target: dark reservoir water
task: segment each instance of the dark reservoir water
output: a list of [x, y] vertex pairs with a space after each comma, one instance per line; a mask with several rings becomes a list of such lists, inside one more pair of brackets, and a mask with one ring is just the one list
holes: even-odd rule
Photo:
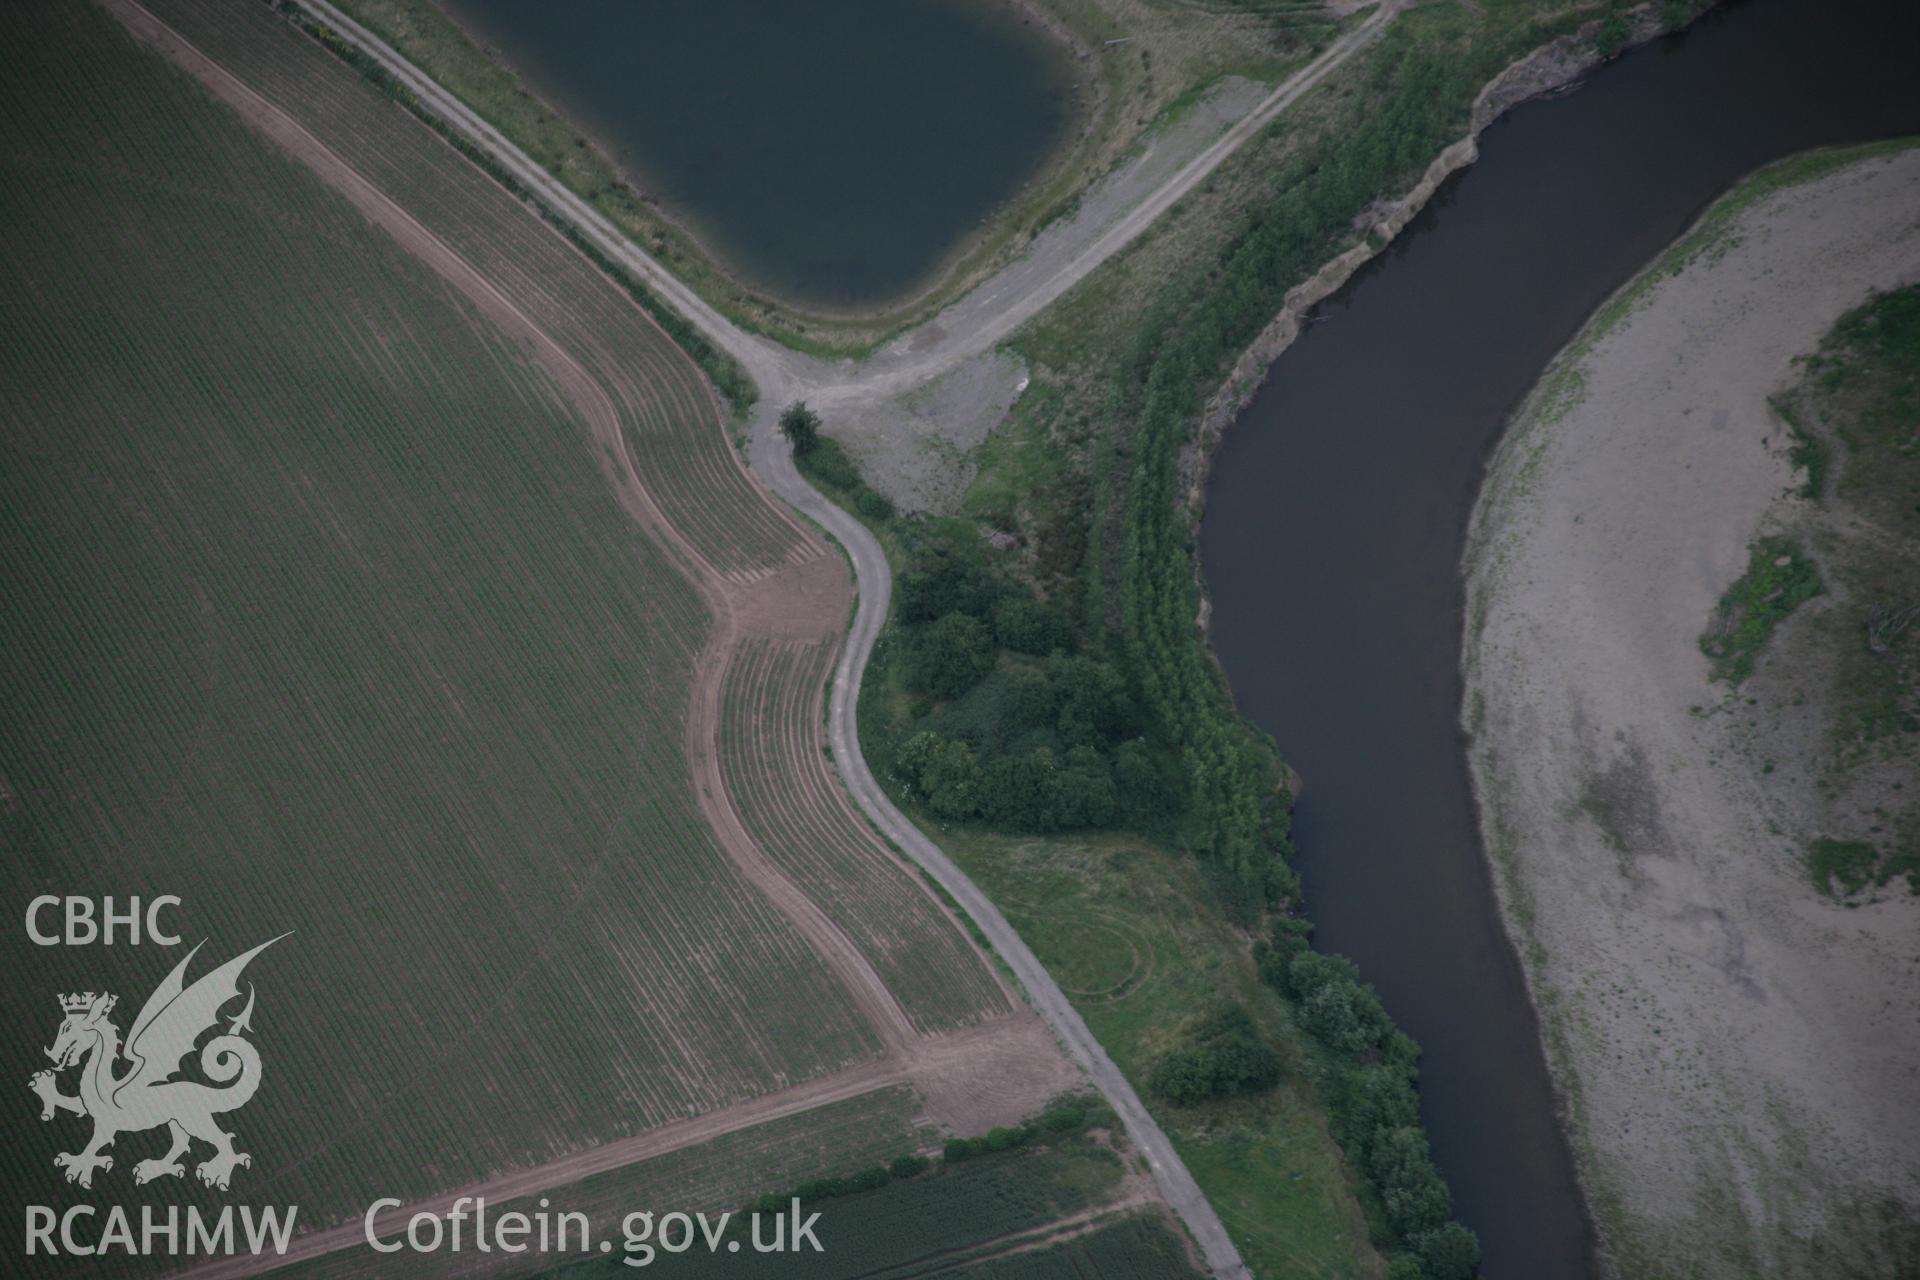
[[1588, 314], [1743, 173], [1800, 148], [1920, 131], [1920, 7], [1907, 0], [1736, 0], [1687, 33], [1627, 55], [1565, 98], [1523, 106], [1485, 133], [1481, 161], [1456, 178], [1395, 245], [1322, 309], [1222, 445], [1200, 543], [1213, 603], [1213, 640], [1243, 710], [1270, 732], [1305, 780], [1295, 827], [1318, 943], [1354, 957], [1402, 1026], [1424, 1046], [1423, 1109], [1460, 1216], [1480, 1234], [1493, 1280], [1592, 1276], [1591, 1241], [1514, 952], [1502, 932], [1481, 850], [1459, 726], [1462, 536], [1488, 453], [1508, 415]]
[[589, 126], [645, 191], [686, 224], [734, 271], [763, 288], [819, 306], [850, 310], [906, 293], [1036, 172], [1073, 121], [1073, 69], [1062, 48], [999, 0], [441, 0], [447, 9], [502, 53], [540, 93]]

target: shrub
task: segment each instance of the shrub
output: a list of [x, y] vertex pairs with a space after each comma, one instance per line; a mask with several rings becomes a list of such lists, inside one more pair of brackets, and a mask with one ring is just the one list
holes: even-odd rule
[[1211, 1098], [1268, 1090], [1280, 1081], [1281, 1065], [1277, 1052], [1261, 1038], [1244, 1007], [1232, 1004], [1190, 1026], [1186, 1042], [1165, 1053], [1148, 1075], [1149, 1090], [1179, 1105], [1192, 1106]]
[[1815, 887], [1822, 893], [1834, 894], [1834, 881], [1838, 879], [1840, 896], [1856, 893], [1873, 883], [1880, 856], [1874, 845], [1865, 841], [1822, 838], [1812, 841], [1809, 852], [1809, 867]]
[[974, 751], [964, 743], [948, 740], [928, 732], [921, 732], [908, 741], [901, 750], [896, 766], [899, 772], [922, 792], [929, 806], [937, 815], [952, 819], [972, 816], [979, 806], [980, 770]]
[[899, 620], [908, 625], [935, 620], [956, 611], [984, 621], [991, 616], [994, 605], [1009, 589], [975, 558], [962, 555], [946, 547], [933, 547], [922, 551], [899, 577], [896, 609]]
[[891, 1177], [898, 1180], [910, 1179], [927, 1171], [931, 1166], [931, 1160], [916, 1153], [910, 1153], [895, 1158], [888, 1167]]
[[1817, 570], [1790, 538], [1768, 537], [1751, 546], [1747, 569], [1720, 600], [1708, 631], [1699, 638], [1700, 649], [1713, 660], [1713, 677], [1736, 687], [1752, 673], [1759, 654], [1775, 628], [1798, 606], [1823, 590]]
[[1476, 1235], [1459, 1223], [1450, 1221], [1438, 1229], [1425, 1233], [1409, 1242], [1428, 1280], [1473, 1280], [1478, 1266], [1480, 1251]]
[[1049, 609], [1033, 598], [1022, 595], [1009, 595], [995, 603], [992, 612], [992, 624], [995, 637], [1002, 646], [1015, 652], [1036, 656], [1044, 656], [1067, 642], [1066, 629]]
[[1604, 20], [1596, 36], [1595, 45], [1596, 49], [1603, 58], [1611, 58], [1623, 50], [1631, 36], [1631, 30], [1624, 17], [1616, 13]]
[[812, 451], [818, 442], [820, 421], [817, 414], [802, 401], [796, 401], [783, 411], [779, 420], [779, 428], [791, 445], [795, 454], [803, 455]]
[[1280, 916], [1271, 922], [1268, 941], [1255, 943], [1253, 953], [1258, 971], [1263, 982], [1279, 990], [1288, 990], [1288, 971], [1294, 957], [1308, 950], [1313, 925], [1302, 917]]
[[1384, 1280], [1425, 1280], [1425, 1271], [1416, 1257], [1406, 1254], [1396, 1254], [1389, 1260]]
[[862, 488], [854, 501], [857, 513], [871, 520], [880, 521], [891, 519], [895, 513], [895, 509], [891, 501], [881, 494], [871, 489]]
[[985, 625], [970, 615], [956, 611], [947, 614], [913, 634], [907, 669], [908, 683], [918, 691], [940, 698], [957, 698], [979, 682], [994, 666], [995, 658], [992, 642]]
[[1032, 1138], [1034, 1131], [1025, 1125], [1008, 1127], [996, 1127], [987, 1134], [974, 1137], [949, 1139], [944, 1146], [944, 1158], [949, 1162], [960, 1162], [982, 1155], [1006, 1151], [1023, 1145]]

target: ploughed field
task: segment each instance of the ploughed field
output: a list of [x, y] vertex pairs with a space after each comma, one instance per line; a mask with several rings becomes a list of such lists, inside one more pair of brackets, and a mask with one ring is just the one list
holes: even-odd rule
[[[797, 876], [862, 883], [828, 914], [864, 950], [915, 1028], [954, 1027], [1008, 1010], [1007, 998], [954, 923], [839, 801], [824, 756], [790, 730], [778, 749], [697, 720], [699, 681], [726, 682], [735, 640], [838, 559], [764, 498], [737, 463], [707, 382], [618, 286], [418, 121], [261, 5], [157, 0], [149, 8], [308, 131], [298, 163], [90, 5], [14, 5], [1, 10], [0, 460], [0, 692], [0, 880], [16, 905], [39, 893], [180, 895], [179, 932], [208, 942], [195, 974], [273, 935], [297, 931], [250, 966], [264, 1067], [259, 1095], [227, 1121], [254, 1159], [233, 1184], [251, 1202], [299, 1203], [303, 1229], [353, 1216], [375, 1195], [416, 1199], [873, 1060], [889, 1050], [845, 965], [751, 871], [756, 852]], [[44, 1064], [64, 990], [114, 990], [122, 1029], [180, 953], [152, 948], [34, 948], [14, 934], [4, 1069], [21, 1081]], [[85, 1141], [83, 1120], [21, 1128], [0, 1165], [8, 1200], [60, 1205], [86, 1199], [52, 1164]], [[191, 1177], [132, 1188], [132, 1163], [161, 1150], [159, 1134], [122, 1136], [94, 1198], [214, 1201]], [[774, 706], [814, 706], [838, 629], [814, 628], [764, 690]], [[692, 773], [717, 741], [729, 778], [753, 779], [754, 852], [727, 844], [712, 815], [732, 804]], [[371, 189], [351, 201], [314, 175], [348, 165]]]

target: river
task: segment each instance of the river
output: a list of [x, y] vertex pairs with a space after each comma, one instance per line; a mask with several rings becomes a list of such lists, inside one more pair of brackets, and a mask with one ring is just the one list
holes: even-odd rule
[[859, 310], [908, 293], [1039, 170], [1075, 121], [1073, 70], [1064, 48], [1003, 0], [650, 0], [572, 0], [562, 8], [523, 0], [444, 0], [449, 11], [500, 52], [536, 91], [588, 127], [645, 193], [694, 231], [729, 270], [758, 287], [818, 309]]
[[1593, 74], [1576, 93], [1519, 107], [1485, 131], [1480, 162], [1448, 182], [1393, 246], [1319, 309], [1223, 442], [1212, 473], [1200, 549], [1213, 606], [1212, 640], [1243, 711], [1269, 732], [1304, 779], [1294, 829], [1318, 945], [1354, 957], [1400, 1024], [1423, 1045], [1422, 1106], [1438, 1163], [1454, 1192], [1457, 1214], [1482, 1237], [1485, 1275], [1503, 1280], [1593, 1276], [1593, 1232], [1576, 1183], [1518, 962], [1500, 921], [1481, 845], [1460, 730], [1463, 536], [1487, 458], [1508, 416], [1585, 318], [1743, 173], [1796, 150], [1920, 130], [1920, 7], [1902, 0], [1735, 0], [1681, 34], [1634, 51]]

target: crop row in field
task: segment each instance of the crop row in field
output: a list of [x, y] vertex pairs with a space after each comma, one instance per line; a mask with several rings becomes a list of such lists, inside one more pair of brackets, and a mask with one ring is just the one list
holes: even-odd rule
[[[740, 1250], [709, 1253], [701, 1249], [655, 1259], [655, 1268], [680, 1280], [807, 1276], [809, 1280], [852, 1280], [856, 1277], [902, 1279], [955, 1272], [1002, 1249], [993, 1242], [1034, 1233], [1061, 1219], [1110, 1202], [1121, 1187], [1124, 1158], [1086, 1137], [1056, 1147], [1010, 1153], [942, 1166], [937, 1174], [891, 1183], [878, 1190], [813, 1202], [806, 1211], [820, 1214], [815, 1230], [822, 1251], [816, 1254], [754, 1253], [748, 1241]], [[554, 1273], [566, 1280], [588, 1280], [632, 1273], [616, 1253], [612, 1258], [579, 1264]], [[737, 1232], [745, 1232], [743, 1218], [729, 1225]]]
[[975, 1263], [960, 1273], [970, 1280], [1189, 1280], [1198, 1274], [1180, 1241], [1160, 1217], [1141, 1212], [1053, 1246], [1028, 1250]]
[[594, 376], [615, 401], [626, 437], [652, 496], [675, 529], [722, 575], [751, 575], [777, 566], [801, 549], [798, 531], [749, 481], [735, 455], [705, 376], [620, 289], [537, 215], [403, 109], [262, 4], [215, 0], [151, 0], [146, 7], [307, 130], [463, 258]]
[[[632, 1212], [713, 1214], [734, 1211], [769, 1187], [790, 1187], [819, 1176], [840, 1176], [939, 1144], [939, 1135], [926, 1123], [918, 1096], [910, 1086], [897, 1086], [774, 1121], [582, 1181], [544, 1196], [488, 1204], [489, 1213], [538, 1212], [538, 1199], [547, 1199], [551, 1210], [584, 1213], [591, 1224], [590, 1241], [621, 1238], [623, 1220]], [[498, 1280], [534, 1274], [553, 1266], [553, 1257], [496, 1253], [454, 1260], [447, 1254], [380, 1254], [359, 1245], [275, 1272], [276, 1280], [386, 1280], [390, 1277], [462, 1275]]]
[[[0, 771], [0, 884], [16, 912], [34, 893], [181, 895], [180, 931], [210, 941], [201, 968], [290, 928], [298, 931], [253, 964], [265, 1074], [258, 1098], [230, 1121], [253, 1158], [235, 1192], [302, 1204], [302, 1225], [320, 1225], [377, 1193], [413, 1197], [754, 1095], [877, 1053], [879, 1044], [818, 957], [717, 848], [695, 808], [682, 748], [686, 682], [707, 621], [689, 584], [620, 508], [553, 384], [461, 298], [340, 199], [85, 4], [0, 9], [0, 118], [8, 143], [0, 163], [0, 550]], [[77, 952], [32, 947], [14, 929], [0, 1066], [17, 1083], [44, 1065], [62, 989], [114, 990], [122, 1029], [179, 953], [124, 947]], [[8, 1202], [203, 1199], [191, 1180], [131, 1187], [130, 1165], [164, 1146], [161, 1134], [124, 1134], [93, 1193], [63, 1184], [51, 1159], [83, 1142], [85, 1121], [64, 1116], [16, 1131], [0, 1173]]]
[[753, 837], [800, 883], [806, 885], [835, 923], [855, 942], [922, 1032], [945, 1030], [1009, 1009], [1005, 998], [940, 905], [852, 808], [840, 787], [823, 766], [822, 690], [836, 650], [825, 642], [752, 637], [737, 649], [723, 689], [722, 762], [727, 788]]

